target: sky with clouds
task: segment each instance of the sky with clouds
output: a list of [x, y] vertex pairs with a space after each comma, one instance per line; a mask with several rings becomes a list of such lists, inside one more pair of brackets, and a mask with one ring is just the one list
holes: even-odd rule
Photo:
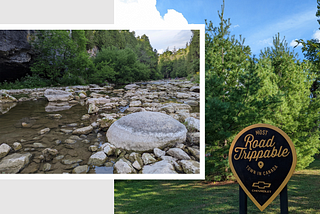
[[187, 19], [183, 15], [183, 14], [173, 9], [168, 8], [162, 16], [156, 6], [157, 0], [115, 0], [115, 24], [120, 27], [125, 29], [129, 28], [131, 31], [135, 31], [136, 36], [146, 34], [149, 38], [151, 44], [154, 49], [157, 49], [158, 53], [163, 53], [168, 47], [171, 51], [174, 48], [178, 49], [181, 48], [185, 48], [187, 42], [191, 42], [190, 41], [192, 34], [190, 30], [186, 30], [188, 23]]
[[[249, 45], [254, 55], [259, 56], [260, 50], [272, 46], [273, 37], [279, 32], [281, 38], [285, 38], [289, 46], [293, 48], [297, 44], [293, 41], [297, 39], [302, 39], [306, 40], [314, 38], [320, 39], [319, 25], [315, 15], [317, 8], [317, 0], [270, 0], [266, 1], [246, 0], [225, 0], [225, 18], [230, 18], [231, 24], [231, 32], [237, 39], [240, 34], [245, 40], [245, 44]], [[215, 26], [219, 24], [218, 10], [221, 11], [222, 0], [174, 0], [115, 0], [115, 24], [121, 23], [125, 23], [131, 26], [151, 26], [155, 29], [167, 26], [184, 26], [187, 24], [204, 24], [205, 20], [212, 21]], [[178, 41], [185, 46], [186, 41], [190, 41], [190, 37], [185, 40], [188, 34], [177, 31], [163, 33], [161, 37], [161, 31], [156, 32], [148, 31], [152, 46], [158, 50], [165, 49], [169, 46], [173, 49], [172, 45], [177, 47]], [[293, 50], [298, 53], [300, 58], [303, 58], [300, 46]], [[135, 31], [138, 33], [143, 33], [143, 31]]]

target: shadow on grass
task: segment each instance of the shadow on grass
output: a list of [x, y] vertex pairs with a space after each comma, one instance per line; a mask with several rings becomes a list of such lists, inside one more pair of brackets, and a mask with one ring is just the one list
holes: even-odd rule
[[[172, 181], [156, 180], [143, 180], [139, 181], [133, 180], [127, 181], [116, 181], [114, 186], [115, 190], [114, 194], [115, 208], [115, 213], [178, 213], [188, 214], [199, 213], [238, 213], [238, 194], [239, 188], [238, 184], [216, 185], [206, 183], [202, 181], [170, 180]], [[307, 169], [295, 173], [290, 180], [288, 184], [289, 213], [320, 213], [320, 160], [318, 160]], [[264, 213], [280, 213], [280, 204], [279, 195], [263, 212]], [[259, 210], [248, 197], [248, 213], [260, 213]]]

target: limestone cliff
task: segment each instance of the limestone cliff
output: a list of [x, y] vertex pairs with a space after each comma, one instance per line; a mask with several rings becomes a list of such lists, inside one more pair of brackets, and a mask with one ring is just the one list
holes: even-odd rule
[[32, 61], [33, 52], [29, 41], [30, 35], [34, 32], [29, 30], [0, 30], [0, 82], [6, 81], [12, 81], [17, 79], [21, 77], [30, 72], [30, 65]]

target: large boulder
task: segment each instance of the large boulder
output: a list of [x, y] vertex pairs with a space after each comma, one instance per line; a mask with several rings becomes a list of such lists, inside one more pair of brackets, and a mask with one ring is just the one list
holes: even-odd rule
[[165, 114], [157, 112], [139, 112], [137, 113], [133, 113], [123, 117], [112, 124], [108, 130], [106, 135], [109, 142], [118, 148], [135, 151], [151, 151], [155, 148], [163, 148], [169, 145], [172, 145], [176, 143], [180, 143], [186, 141], [186, 136], [187, 130], [183, 124], [169, 116]]
[[44, 93], [44, 95], [48, 100], [50, 102], [62, 102], [72, 100], [74, 98], [72, 94], [72, 93], [65, 91], [61, 90], [47, 89], [46, 89]]

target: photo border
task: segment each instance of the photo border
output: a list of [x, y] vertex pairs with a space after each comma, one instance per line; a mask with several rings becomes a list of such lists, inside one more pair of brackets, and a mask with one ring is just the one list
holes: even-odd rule
[[93, 180], [110, 179], [125, 180], [129, 179], [136, 180], [143, 180], [147, 179], [158, 180], [169, 180], [173, 179], [186, 180], [205, 180], [205, 24], [190, 24], [182, 26], [149, 27], [147, 26], [132, 26], [109, 24], [37, 24], [0, 24], [0, 30], [73, 30], [148, 30], [200, 30], [200, 107], [200, 174], [0, 174], [0, 180], [6, 180], [10, 179], [15, 180], [64, 180], [68, 179], [73, 180]]

